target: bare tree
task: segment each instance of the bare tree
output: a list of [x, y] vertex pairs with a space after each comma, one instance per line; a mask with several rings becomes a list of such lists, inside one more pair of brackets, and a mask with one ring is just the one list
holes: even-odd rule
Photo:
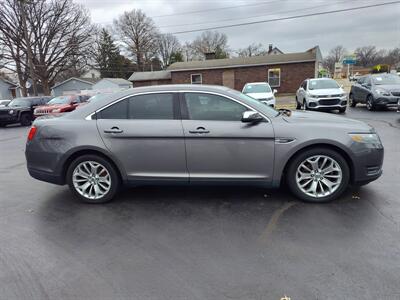
[[362, 66], [367, 67], [374, 65], [377, 61], [378, 55], [379, 57], [378, 52], [375, 46], [363, 46], [365, 47], [360, 47], [355, 50], [356, 57], [357, 59], [357, 64], [358, 64]]
[[215, 52], [216, 54], [216, 58], [224, 58], [228, 57], [229, 49], [227, 44], [228, 40], [226, 34], [215, 31], [205, 31], [191, 43], [191, 47], [195, 53], [200, 54], [204, 56], [206, 53]]
[[158, 46], [159, 56], [160, 56], [163, 67], [164, 68], [165, 68], [171, 64], [171, 57], [173, 54], [181, 51], [181, 46], [178, 39], [173, 35], [171, 34], [160, 34], [158, 40]]
[[267, 52], [264, 47], [261, 43], [257, 44], [254, 43], [244, 48], [239, 49], [238, 52], [239, 57], [248, 57], [255, 56], [266, 55], [267, 53]]
[[50, 2], [41, 0], [34, 2], [28, 13], [28, 19], [32, 34], [32, 45], [34, 49], [34, 61], [36, 73], [42, 84], [45, 95], [50, 93], [50, 88], [59, 74], [68, 70], [74, 69], [77, 75], [79, 71], [87, 66], [87, 61], [92, 43], [91, 35], [93, 27], [90, 23], [90, 19], [87, 10], [80, 5], [73, 3], [72, 0], [53, 0]]
[[115, 30], [125, 44], [127, 49], [133, 56], [133, 58], [137, 65], [139, 70], [144, 70], [145, 64], [148, 63], [156, 56], [158, 48], [158, 31], [152, 19], [146, 16], [144, 12], [135, 9], [128, 12], [124, 12], [118, 19], [114, 20], [114, 24]]
[[342, 45], [339, 45], [333, 48], [329, 51], [329, 55], [325, 57], [322, 63], [324, 67], [324, 68], [328, 69], [331, 72], [333, 72], [335, 64], [335, 63], [340, 62], [342, 62], [347, 51]]

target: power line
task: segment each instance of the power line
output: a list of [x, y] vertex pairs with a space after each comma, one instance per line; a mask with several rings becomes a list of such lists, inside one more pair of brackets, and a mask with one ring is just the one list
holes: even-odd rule
[[178, 13], [169, 14], [161, 15], [151, 16], [151, 18], [157, 18], [173, 16], [181, 15], [194, 14], [213, 11], [212, 12], [220, 10], [232, 9], [236, 8], [254, 6], [259, 6], [271, 3], [278, 2], [283, 2], [280, 0], [275, 0], [271, 1], [261, 2], [251, 4], [239, 5], [233, 6], [229, 6], [217, 8], [207, 9], [204, 10], [190, 11]]
[[368, 8], [384, 6], [388, 5], [399, 4], [400, 1], [391, 1], [393, 2], [388, 2], [363, 6], [361, 6], [350, 8], [334, 10], [314, 13], [284, 17], [277, 18], [250, 22], [240, 23], [228, 25], [223, 25], [219, 26], [209, 27], [199, 29], [179, 31], [175, 32], [169, 32], [172, 34], [180, 34], [196, 32], [226, 28], [236, 27], [256, 24], [274, 22], [278, 21], [295, 19], [314, 16], [344, 12], [364, 9]]
[[337, 4], [346, 3], [354, 1], [361, 1], [359, 0], [345, 0], [343, 1], [333, 2], [326, 4], [310, 6], [308, 7], [295, 9], [279, 11], [274, 11], [270, 13], [266, 14], [249, 16], [242, 18], [236, 18], [222, 19], [217, 21], [211, 22], [206, 22], [190, 23], [174, 25], [157, 26], [160, 28], [180, 27], [180, 26], [201, 25], [213, 23], [219, 23], [228, 21], [239, 20], [255, 18], [268, 16], [272, 15], [285, 13], [302, 11], [307, 10], [314, 9], [322, 7], [325, 7], [333, 4]]

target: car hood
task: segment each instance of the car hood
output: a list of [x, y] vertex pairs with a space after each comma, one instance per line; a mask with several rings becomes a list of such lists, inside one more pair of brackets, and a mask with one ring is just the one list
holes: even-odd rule
[[272, 92], [268, 93], [247, 93], [246, 95], [258, 100], [259, 99], [264, 99], [269, 98], [274, 96]]
[[327, 113], [307, 111], [292, 111], [291, 116], [284, 116], [283, 118], [289, 123], [304, 124], [304, 125], [308, 124], [312, 126], [310, 129], [315, 126], [315, 128], [319, 127], [338, 128], [343, 128], [348, 129], [348, 132], [368, 132], [373, 131], [373, 127], [361, 121], [356, 120], [348, 118]]
[[395, 91], [400, 91], [400, 85], [375, 85], [375, 88], [378, 89], [382, 89], [390, 92]]
[[43, 109], [48, 110], [59, 109], [66, 108], [70, 106], [69, 104], [55, 104], [53, 105], [49, 105], [39, 106], [35, 109], [39, 110]]
[[335, 95], [344, 93], [344, 91], [340, 88], [335, 88], [333, 89], [325, 89], [309, 90], [309, 93], [312, 95]]

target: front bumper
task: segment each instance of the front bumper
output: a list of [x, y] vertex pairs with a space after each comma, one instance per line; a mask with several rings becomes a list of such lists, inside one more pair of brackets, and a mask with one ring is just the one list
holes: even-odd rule
[[382, 174], [382, 168], [384, 156], [384, 150], [383, 146], [380, 148], [367, 148], [364, 146], [353, 144], [352, 149], [355, 154], [353, 161], [353, 183], [357, 185], [361, 185], [366, 184], [379, 178]]
[[398, 107], [398, 104], [400, 100], [400, 97], [392, 96], [379, 96], [375, 99], [374, 103], [375, 105], [389, 107]]
[[345, 108], [347, 105], [347, 98], [345, 95], [344, 97], [326, 98], [308, 98], [308, 107], [311, 109], [316, 109], [314, 110], [323, 109], [332, 110], [336, 109]]
[[0, 124], [10, 124], [17, 123], [19, 122], [18, 115], [11, 114], [4, 114], [0, 115]]

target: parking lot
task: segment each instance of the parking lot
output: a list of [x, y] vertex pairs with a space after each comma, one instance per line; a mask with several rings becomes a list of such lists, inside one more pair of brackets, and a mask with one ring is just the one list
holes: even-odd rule
[[0, 299], [257, 299], [280, 299], [286, 295], [292, 299], [400, 299], [400, 196], [400, 114], [392, 110], [369, 112], [363, 105], [348, 109], [344, 116], [365, 121], [377, 129], [385, 148], [384, 173], [380, 179], [360, 188], [349, 189], [339, 200], [326, 204], [307, 204], [294, 199], [285, 187], [275, 190], [245, 187], [195, 187], [143, 187], [124, 190], [113, 203], [102, 205], [87, 205], [74, 200], [66, 186], [56, 186], [34, 180], [28, 175], [25, 164], [24, 149], [28, 128], [16, 126], [0, 129]]

